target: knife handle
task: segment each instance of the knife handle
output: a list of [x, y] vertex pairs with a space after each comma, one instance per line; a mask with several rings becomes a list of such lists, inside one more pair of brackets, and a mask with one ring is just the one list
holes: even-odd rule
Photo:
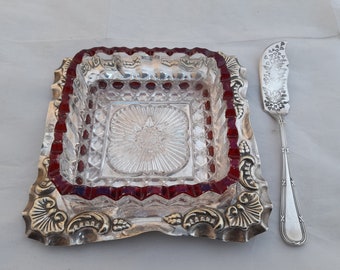
[[306, 231], [304, 223], [299, 207], [296, 195], [295, 189], [295, 185], [290, 173], [288, 158], [289, 149], [287, 145], [287, 141], [286, 136], [284, 125], [285, 125], [283, 116], [279, 115], [278, 118], [280, 129], [281, 140], [282, 146], [282, 158], [283, 162], [281, 188], [280, 216], [280, 233], [283, 240], [288, 244], [295, 246], [300, 246], [304, 244], [306, 240]]

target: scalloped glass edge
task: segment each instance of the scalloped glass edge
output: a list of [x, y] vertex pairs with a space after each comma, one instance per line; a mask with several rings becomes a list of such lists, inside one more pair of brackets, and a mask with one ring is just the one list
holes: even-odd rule
[[[246, 99], [247, 83], [245, 76], [245, 69], [240, 66], [236, 58], [219, 52], [218, 55], [223, 57], [230, 76], [230, 86], [233, 92], [233, 105], [236, 111], [235, 122], [238, 133], [237, 143], [240, 155], [239, 166], [239, 179], [221, 193], [209, 191], [195, 197], [182, 193], [174, 197], [167, 199], [155, 194], [143, 200], [129, 195], [123, 197], [118, 200], [113, 200], [103, 195], [87, 200], [75, 194], [61, 194], [49, 177], [50, 155], [59, 108], [68, 70], [72, 59], [68, 58], [64, 59], [60, 68], [55, 71], [55, 81], [52, 87], [52, 99], [49, 105], [46, 121], [45, 134], [38, 165], [38, 176], [30, 191], [29, 201], [23, 212], [23, 216], [26, 223], [26, 235], [30, 238], [38, 240], [47, 245], [73, 245], [118, 239], [129, 237], [150, 231], [159, 231], [173, 236], [189, 235], [197, 237], [207, 237], [224, 241], [247, 242], [251, 237], [268, 230], [268, 220], [272, 207], [267, 191], [267, 183], [262, 177], [260, 167], [260, 160], [255, 139], [249, 118], [249, 105]], [[189, 49], [179, 49], [184, 52]]]

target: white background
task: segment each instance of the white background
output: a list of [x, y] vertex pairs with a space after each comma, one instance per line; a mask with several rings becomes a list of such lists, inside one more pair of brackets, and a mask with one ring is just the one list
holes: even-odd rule
[[[0, 269], [238, 269], [340, 269], [340, 217], [339, 204], [340, 180], [340, 125], [338, 116], [340, 112], [340, 39], [335, 18], [328, 0], [261, 0], [219, 0], [171, 0], [87, 1], [0, 0], [0, 215]], [[269, 184], [269, 193], [274, 206], [270, 219], [269, 230], [245, 243], [226, 243], [215, 240], [165, 236], [160, 233], [150, 233], [128, 239], [71, 247], [47, 247], [36, 241], [26, 238], [25, 227], [21, 214], [28, 200], [28, 192], [37, 175], [37, 166], [48, 103], [51, 98], [50, 84], [53, 80], [53, 73], [64, 57], [75, 55], [79, 50], [96, 46], [202, 47], [237, 56], [241, 64], [246, 68], [249, 85], [247, 97], [250, 103], [251, 119], [262, 161], [262, 174]], [[278, 226], [279, 185], [281, 162], [278, 127], [272, 118], [263, 112], [260, 94], [258, 71], [258, 62], [265, 47], [278, 40], [288, 40], [287, 52], [290, 62], [289, 86], [291, 102], [291, 110], [287, 120], [287, 134], [290, 147], [291, 171], [297, 185], [302, 210], [308, 233], [308, 240], [304, 247], [294, 248], [283, 243], [279, 235]]]

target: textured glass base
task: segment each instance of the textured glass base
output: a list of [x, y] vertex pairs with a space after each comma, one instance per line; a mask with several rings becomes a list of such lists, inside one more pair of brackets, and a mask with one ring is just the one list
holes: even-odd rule
[[179, 171], [188, 163], [189, 155], [188, 135], [189, 127], [189, 123], [188, 118], [182, 110], [170, 105], [136, 105], [127, 106], [118, 110], [113, 114], [109, 131], [109, 143], [107, 149], [107, 154], [109, 162], [113, 170], [119, 173], [121, 178], [127, 175], [137, 176], [141, 175], [158, 177], [164, 175], [172, 175]]

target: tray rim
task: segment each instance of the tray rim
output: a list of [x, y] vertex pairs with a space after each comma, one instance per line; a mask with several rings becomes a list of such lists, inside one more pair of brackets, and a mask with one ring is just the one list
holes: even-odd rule
[[[241, 134], [239, 145], [241, 158], [239, 166], [241, 175], [239, 181], [234, 184], [237, 191], [237, 196], [233, 202], [224, 209], [208, 207], [193, 208], [185, 213], [173, 213], [163, 217], [163, 222], [172, 227], [180, 227], [184, 230], [183, 235], [206, 236], [227, 241], [247, 242], [251, 237], [268, 229], [268, 220], [272, 207], [267, 191], [267, 183], [262, 177], [260, 167], [260, 161], [256, 143], [249, 119], [249, 106], [245, 96], [247, 88], [247, 82], [245, 78], [245, 69], [240, 66], [236, 57], [225, 55], [219, 52], [224, 58], [229, 71], [231, 80], [230, 84], [235, 95], [234, 100], [237, 116], [237, 127]], [[67, 71], [72, 58], [65, 58], [60, 68], [55, 71], [55, 81], [52, 87], [52, 100], [49, 105], [46, 122], [45, 136], [38, 164], [38, 176], [30, 191], [29, 201], [23, 212], [23, 216], [26, 223], [26, 233], [28, 237], [38, 240], [48, 245], [71, 245], [123, 238], [156, 229], [150, 224], [150, 229], [135, 231], [130, 235], [125, 235], [125, 232], [133, 228], [133, 224], [127, 220], [118, 217], [114, 218], [103, 212], [88, 209], [79, 213], [70, 213], [62, 203], [63, 198], [52, 181], [48, 178], [50, 141], [49, 137], [57, 120], [57, 115], [61, 100], [60, 99]], [[197, 224], [190, 224], [189, 219], [203, 217], [207, 218]], [[172, 233], [158, 226], [159, 231], [169, 234]], [[97, 226], [93, 226], [85, 221], [97, 222]], [[79, 227], [79, 220], [83, 225]]]

